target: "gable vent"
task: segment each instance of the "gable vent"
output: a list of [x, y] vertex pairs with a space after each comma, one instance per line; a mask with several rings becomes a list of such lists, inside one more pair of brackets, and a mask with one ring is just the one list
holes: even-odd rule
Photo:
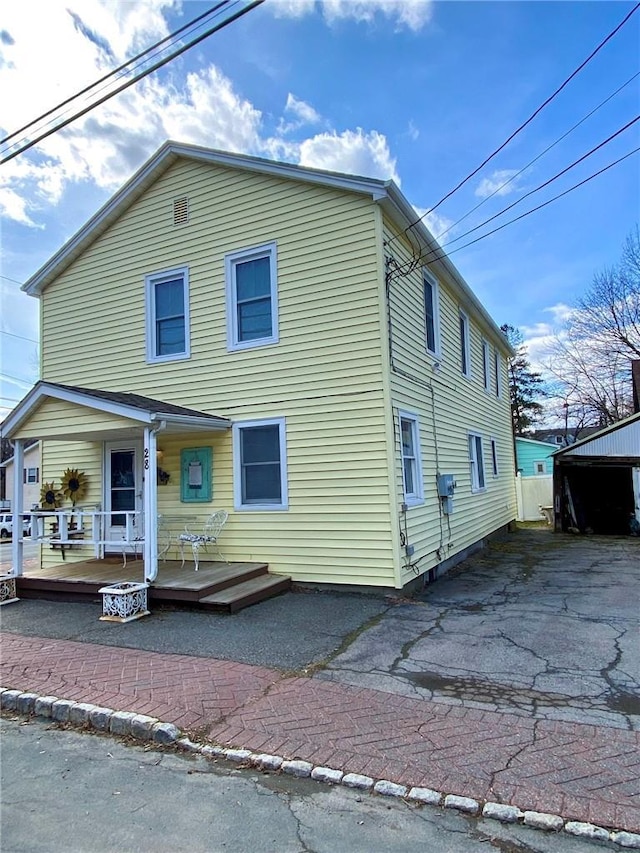
[[188, 222], [189, 214], [189, 208], [188, 197], [180, 197], [182, 198], [175, 199], [173, 203], [173, 219], [174, 225], [184, 224], [184, 223]]

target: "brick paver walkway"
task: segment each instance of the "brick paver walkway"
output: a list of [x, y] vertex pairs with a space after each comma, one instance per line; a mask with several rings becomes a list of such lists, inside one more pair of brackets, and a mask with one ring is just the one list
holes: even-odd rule
[[568, 818], [640, 832], [640, 733], [577, 723], [535, 720], [507, 714], [462, 708], [309, 678], [287, 677], [278, 671], [239, 663], [8, 634], [1, 635], [0, 682], [3, 686], [149, 714], [224, 744], [303, 759], [344, 770], [487, 800], [496, 800], [529, 809], [558, 813]]

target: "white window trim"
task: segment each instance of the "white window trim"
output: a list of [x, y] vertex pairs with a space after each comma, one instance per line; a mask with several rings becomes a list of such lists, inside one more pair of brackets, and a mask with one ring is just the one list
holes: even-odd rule
[[[146, 326], [146, 363], [160, 363], [186, 359], [190, 358], [190, 322], [189, 299], [189, 270], [186, 266], [168, 270], [164, 270], [149, 274], [145, 276]], [[183, 282], [184, 316], [185, 334], [185, 348], [183, 352], [161, 355], [156, 355], [156, 323], [155, 300], [155, 285], [165, 280], [175, 279], [182, 276]]]
[[496, 437], [491, 437], [490, 440], [491, 460], [492, 464], [492, 474], [493, 478], [498, 478], [499, 476], [498, 449], [498, 445]]
[[[547, 474], [547, 468], [545, 460], [535, 460], [534, 463], [534, 472], [536, 476], [541, 476]], [[537, 470], [539, 465], [543, 470]]]
[[[278, 312], [277, 259], [277, 245], [274, 241], [269, 243], [232, 252], [225, 255], [226, 302], [227, 326], [227, 348], [228, 352], [250, 349], [279, 342]], [[249, 341], [240, 341], [238, 336], [237, 312], [235, 278], [235, 268], [237, 264], [257, 259], [268, 256], [270, 263], [270, 286], [272, 334], [263, 338], [253, 339]]]
[[[423, 308], [423, 316], [425, 339], [425, 348], [428, 355], [439, 359], [441, 355], [440, 318], [439, 306], [440, 302], [439, 282], [433, 275], [423, 268], [423, 281], [422, 286]], [[434, 350], [429, 349], [426, 325], [426, 305], [424, 302], [424, 289], [425, 278], [432, 285], [433, 301], [434, 342], [436, 346]]]
[[[484, 456], [484, 444], [482, 434], [469, 431], [467, 443], [469, 456], [471, 479], [471, 489], [472, 493], [480, 493], [486, 491], [486, 472]], [[478, 451], [476, 439], [480, 439], [480, 449], [484, 482], [481, 486], [480, 482], [478, 460], [477, 451]]]
[[494, 350], [494, 358], [495, 380], [495, 390], [497, 399], [502, 397], [502, 361], [501, 354], [496, 350]]
[[[38, 467], [28, 467], [24, 470], [26, 471], [25, 484], [36, 484], [39, 482], [38, 471]], [[31, 472], [33, 472], [33, 479], [31, 479]]]
[[490, 347], [488, 342], [483, 338], [482, 343], [483, 376], [483, 382], [484, 390], [488, 392], [490, 390], [491, 380], [491, 370]]
[[[420, 431], [419, 419], [416, 414], [404, 411], [399, 411], [400, 445], [400, 454], [402, 474], [403, 494], [405, 503], [409, 506], [416, 506], [424, 503], [424, 491], [422, 475]], [[404, 462], [405, 458], [403, 453], [402, 438], [402, 421], [405, 420], [411, 422], [412, 437], [414, 448], [415, 477], [414, 478], [417, 490], [412, 493], [407, 493], [404, 470]]]
[[[469, 379], [471, 378], [471, 360], [470, 325], [469, 316], [461, 308], [459, 312], [460, 324], [460, 336], [461, 358], [461, 371], [462, 375]], [[462, 339], [462, 331], [464, 327], [464, 342]]]
[[[234, 509], [239, 512], [267, 511], [272, 512], [286, 511], [289, 507], [288, 500], [287, 456], [286, 447], [286, 421], [284, 417], [233, 422], [232, 427], [233, 461], [233, 473]], [[242, 495], [241, 448], [240, 442], [241, 432], [244, 428], [269, 425], [278, 425], [279, 429], [280, 457], [281, 498], [280, 504], [271, 503], [261, 504], [242, 504]]]

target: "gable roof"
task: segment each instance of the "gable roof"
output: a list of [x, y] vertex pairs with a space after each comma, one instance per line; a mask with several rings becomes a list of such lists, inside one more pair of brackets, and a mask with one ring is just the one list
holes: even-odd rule
[[387, 215], [402, 230], [412, 225], [412, 235], [418, 238], [422, 251], [434, 253], [439, 259], [434, 263], [445, 268], [452, 281], [457, 294], [482, 320], [495, 343], [509, 356], [514, 355], [511, 347], [497, 325], [422, 221], [416, 222], [416, 211], [393, 181], [361, 177], [296, 165], [170, 141], [166, 141], [158, 150], [106, 204], [39, 269], [21, 288], [30, 295], [38, 296], [105, 231], [165, 172], [179, 159], [187, 159], [235, 169], [280, 177], [369, 196], [374, 203], [380, 204]]
[[[620, 455], [640, 457], [640, 412], [637, 412], [574, 443], [565, 448], [558, 449], [553, 455], [556, 459], [565, 456], [595, 455], [612, 456]], [[614, 442], [601, 441], [610, 437], [618, 439]], [[591, 449], [585, 446], [592, 444]], [[637, 423], [638, 429], [633, 429]], [[614, 435], [620, 431], [621, 435]], [[626, 437], [624, 433], [630, 433]], [[583, 451], [581, 455], [580, 451], [581, 447]]]
[[5, 437], [11, 437], [31, 414], [44, 398], [51, 398], [89, 407], [106, 413], [119, 415], [144, 424], [159, 424], [163, 422], [176, 428], [217, 430], [230, 428], [231, 423], [228, 419], [128, 392], [115, 392], [54, 383], [41, 380], [13, 410], [0, 426], [0, 432]]
[[554, 443], [520, 436], [515, 436], [516, 442], [525, 442], [529, 444], [537, 445], [546, 448], [551, 448], [555, 451], [557, 447]]

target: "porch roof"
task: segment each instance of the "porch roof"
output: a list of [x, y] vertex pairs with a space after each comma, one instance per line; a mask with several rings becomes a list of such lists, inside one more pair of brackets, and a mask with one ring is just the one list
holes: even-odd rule
[[[232, 423], [229, 419], [132, 393], [85, 388], [44, 381], [39, 381], [27, 395], [14, 409], [0, 426], [0, 435], [5, 438], [29, 437], [63, 439], [78, 431], [71, 429], [61, 431], [57, 428], [48, 435], [34, 426], [34, 436], [29, 435], [29, 421], [44, 401], [48, 399], [90, 409], [104, 414], [109, 420], [120, 419], [131, 422], [130, 427], [137, 428], [147, 425], [161, 427], [166, 432], [216, 431], [229, 429]], [[105, 426], [104, 435], [114, 431], [114, 426]]]

